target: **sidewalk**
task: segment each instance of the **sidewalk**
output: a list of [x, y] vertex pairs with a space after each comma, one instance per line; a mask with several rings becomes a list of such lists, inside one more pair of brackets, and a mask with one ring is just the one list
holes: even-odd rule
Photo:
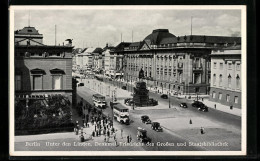
[[[236, 108], [230, 109], [230, 106], [224, 105], [220, 103], [214, 102], [209, 100], [209, 96], [207, 95], [199, 95], [199, 101], [204, 103], [207, 107], [212, 108], [213, 108], [217, 110], [231, 114], [238, 116], [242, 117], [241, 116], [241, 109]], [[190, 96], [186, 95], [183, 95], [179, 96], [175, 96], [178, 98], [186, 99], [188, 101], [192, 102], [197, 99], [197, 95], [191, 95], [191, 97], [189, 100], [188, 97]], [[202, 100], [203, 97], [203, 102]], [[215, 107], [216, 104], [216, 108]]]

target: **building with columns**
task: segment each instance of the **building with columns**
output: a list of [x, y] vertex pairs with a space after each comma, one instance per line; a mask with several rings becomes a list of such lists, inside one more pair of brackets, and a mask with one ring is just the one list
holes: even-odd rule
[[241, 108], [241, 80], [243, 77], [241, 74], [241, 49], [239, 48], [228, 49], [213, 51], [211, 55], [211, 74], [212, 80], [211, 78], [210, 93], [210, 100], [216, 102], [226, 105]]
[[124, 55], [123, 70], [124, 68], [124, 79], [129, 82], [134, 82], [139, 80], [138, 77], [140, 71], [143, 70], [145, 76], [143, 81], [145, 81], [149, 87], [159, 92], [167, 94], [167, 93], [172, 94], [176, 93], [185, 94], [210, 94], [211, 68], [210, 55], [212, 50], [221, 49], [232, 46], [240, 46], [241, 42], [241, 37], [227, 37], [213, 36], [193, 35], [177, 37], [169, 32], [168, 29], [157, 29], [147, 36], [143, 41], [131, 43], [128, 47], [124, 47], [124, 50], [117, 53]]

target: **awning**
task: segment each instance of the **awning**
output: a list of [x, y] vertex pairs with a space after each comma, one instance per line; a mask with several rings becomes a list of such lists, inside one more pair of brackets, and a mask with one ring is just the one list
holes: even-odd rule
[[63, 70], [56, 68], [54, 69], [52, 69], [50, 70], [51, 74], [65, 74], [64, 70]]
[[38, 75], [36, 74], [43, 75], [41, 74], [46, 74], [46, 72], [44, 70], [37, 68], [30, 70], [31, 74]]

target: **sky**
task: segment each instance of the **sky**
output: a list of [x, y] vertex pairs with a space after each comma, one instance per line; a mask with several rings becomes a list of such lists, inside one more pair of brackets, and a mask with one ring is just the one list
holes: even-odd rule
[[106, 10], [88, 9], [70, 10], [66, 9], [62, 10], [40, 10], [29, 9], [25, 10], [15, 10], [14, 19], [14, 29], [18, 30], [29, 25], [36, 28], [40, 34], [43, 34], [43, 43], [47, 45], [55, 45], [55, 24], [56, 26], [56, 37], [57, 45], [63, 43], [67, 39], [73, 39], [73, 45], [75, 48], [96, 47], [105, 47], [106, 43], [115, 46], [121, 42], [121, 33], [123, 42], [132, 42], [132, 32], [133, 34], [133, 42], [141, 41], [155, 29], [169, 29], [169, 32], [177, 36], [191, 35], [191, 16], [192, 18], [192, 35], [199, 35], [224, 36], [241, 36], [241, 11], [237, 9], [231, 10], [185, 10], [167, 9], [155, 10], [135, 9], [137, 10], [130, 9], [114, 10], [110, 9]]

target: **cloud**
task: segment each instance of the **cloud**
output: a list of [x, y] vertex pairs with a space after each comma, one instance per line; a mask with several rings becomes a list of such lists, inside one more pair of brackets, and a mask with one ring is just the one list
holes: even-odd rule
[[[55, 42], [55, 24], [57, 28], [57, 40], [58, 44], [62, 44], [66, 38], [72, 38], [75, 47], [92, 46], [99, 46], [104, 47], [106, 43], [113, 44], [115, 47], [121, 40], [121, 34], [122, 32], [123, 41], [128, 42], [132, 42], [132, 30], [133, 32], [133, 37], [134, 41], [141, 41], [155, 29], [162, 28], [169, 29], [170, 32], [176, 36], [189, 35], [191, 28], [191, 15], [193, 18], [193, 34], [202, 35], [219, 35], [223, 36], [240, 35], [241, 25], [241, 13], [237, 10], [139, 10], [95, 10], [90, 9], [86, 10], [31, 10], [30, 12], [31, 16], [30, 21], [31, 26], [34, 26], [44, 37], [44, 43], [48, 45], [53, 45]], [[29, 10], [20, 10], [15, 12], [15, 29], [21, 29], [28, 25]]]

